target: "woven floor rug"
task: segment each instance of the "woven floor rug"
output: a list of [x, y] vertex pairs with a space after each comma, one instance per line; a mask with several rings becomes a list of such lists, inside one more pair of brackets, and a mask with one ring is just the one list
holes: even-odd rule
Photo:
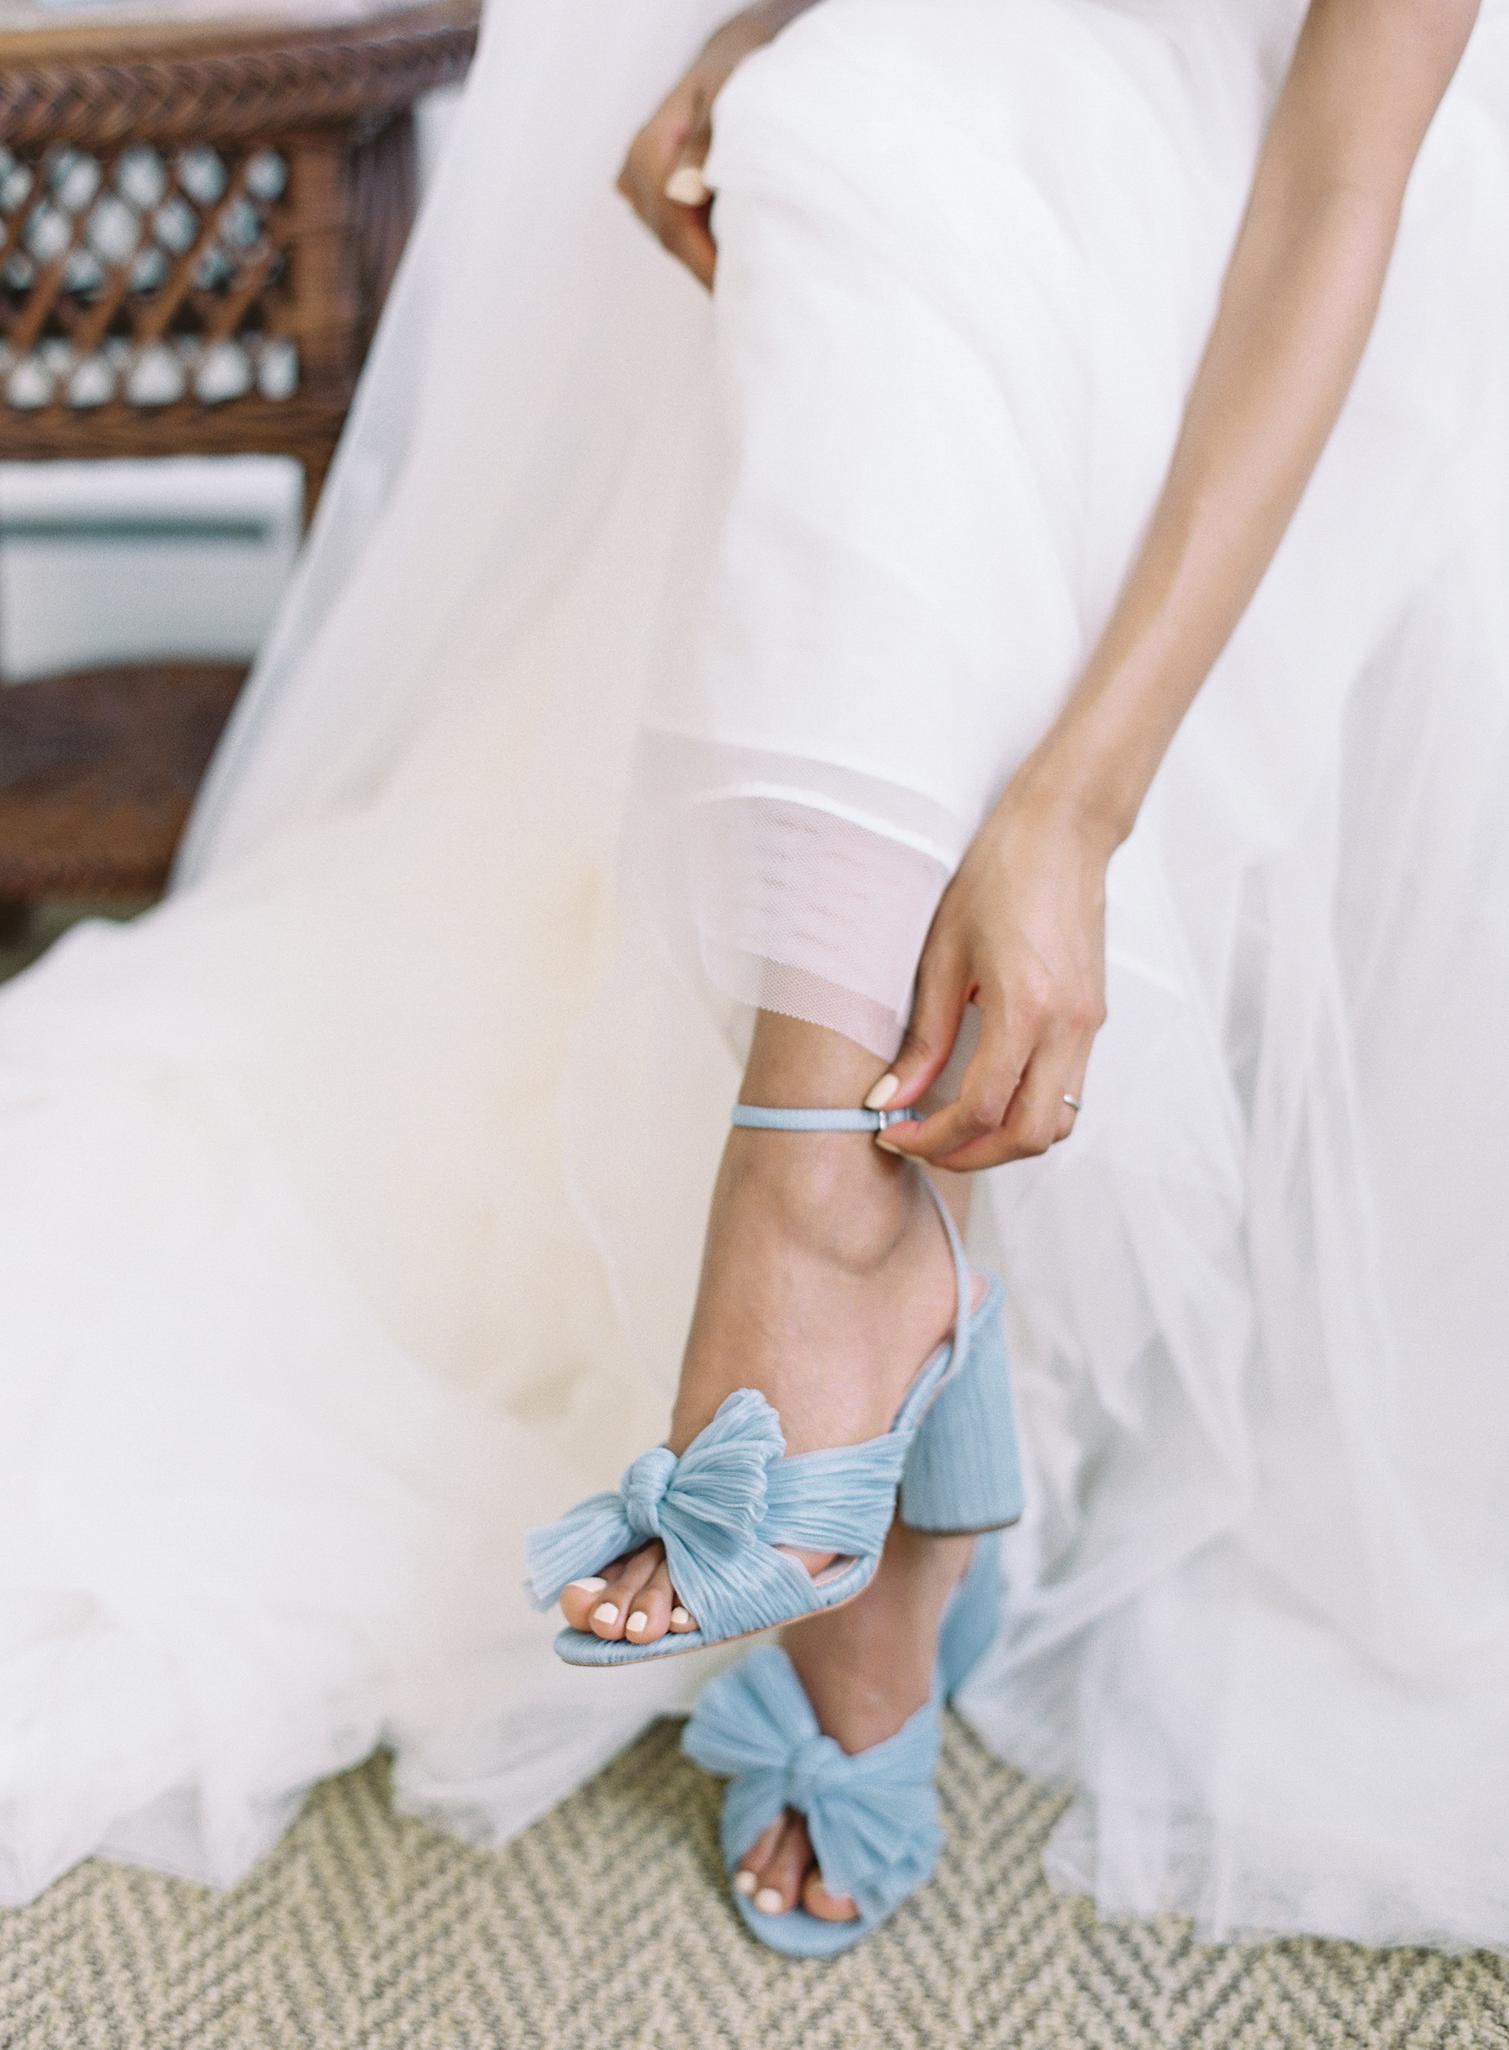
[[1509, 2050], [1509, 1963], [1301, 1941], [1217, 1949], [1197, 1946], [1182, 1925], [1107, 1926], [1046, 1890], [1038, 1860], [1058, 1802], [994, 1762], [959, 1725], [950, 1729], [943, 1782], [951, 1849], [941, 1877], [880, 1935], [838, 1962], [792, 1966], [748, 1940], [723, 1897], [715, 1844], [717, 1790], [678, 1757], [676, 1727], [665, 1724], [502, 1854], [482, 1854], [391, 1814], [380, 1759], [320, 1788], [281, 1847], [228, 1896], [113, 1865], [81, 1866], [30, 1908], [0, 1915], [0, 2044], [7, 2050], [1334, 2050]]

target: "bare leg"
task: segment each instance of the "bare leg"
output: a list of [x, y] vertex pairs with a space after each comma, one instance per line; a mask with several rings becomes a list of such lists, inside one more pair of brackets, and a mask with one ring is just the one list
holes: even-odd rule
[[[954, 1320], [954, 1282], [945, 1239], [915, 1170], [877, 1149], [866, 1134], [736, 1131], [729, 1134], [711, 1207], [699, 1289], [668, 1438], [672, 1450], [683, 1450], [732, 1390], [751, 1386], [764, 1392], [780, 1415], [789, 1451], [856, 1443], [888, 1428], [905, 1388]], [[760, 1013], [742, 1094], [749, 1103], [821, 1107], [855, 1106], [877, 1078], [883, 1063], [837, 1033], [775, 1014]], [[679, 1608], [658, 1543], [567, 1590], [562, 1603], [568, 1622], [605, 1638], [645, 1643], [693, 1622]], [[814, 1569], [827, 1561], [803, 1554]]]
[[[859, 1441], [885, 1429], [919, 1364], [947, 1332], [955, 1316], [954, 1275], [943, 1234], [917, 1174], [860, 1135], [732, 1131], [728, 1138], [710, 1212], [701, 1280], [668, 1442], [679, 1451], [710, 1418], [725, 1395], [741, 1386], [759, 1387], [779, 1410], [791, 1451]], [[929, 1538], [896, 1526], [871, 1589], [844, 1609], [800, 1622], [782, 1635], [824, 1729], [852, 1752], [891, 1736], [930, 1695], [941, 1612], [969, 1557], [970, 1540]], [[753, 1104], [824, 1107], [856, 1105], [876, 1080], [882, 1063], [838, 1034], [775, 1014], [760, 1014], [741, 1096]], [[657, 1544], [567, 1591], [562, 1604], [569, 1623], [607, 1638], [644, 1642], [694, 1622], [678, 1605]], [[746, 1853], [736, 1882], [765, 1912], [782, 1912], [799, 1902], [833, 1920], [853, 1916], [853, 1904], [825, 1895], [801, 1819], [789, 1815]], [[968, 1187], [952, 1176], [945, 1193], [959, 1213]]]
[[[853, 1753], [891, 1737], [930, 1698], [943, 1611], [967, 1567], [974, 1540], [929, 1536], [893, 1525], [878, 1575], [859, 1600], [829, 1614], [807, 1618], [784, 1631], [781, 1639], [813, 1704], [820, 1727]], [[826, 1892], [803, 1819], [790, 1811], [743, 1856], [734, 1883], [767, 1913], [785, 1913], [799, 1903], [820, 1918], [841, 1921], [855, 1918], [854, 1902]], [[942, 1193], [961, 1231], [966, 1225], [972, 1182], [967, 1176], [939, 1177]]]

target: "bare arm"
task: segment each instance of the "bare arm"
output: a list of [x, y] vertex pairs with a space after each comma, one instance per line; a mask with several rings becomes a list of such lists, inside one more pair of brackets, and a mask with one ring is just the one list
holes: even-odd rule
[[1339, 413], [1374, 321], [1409, 174], [1477, 15], [1478, 0], [1313, 0], [1267, 139], [1163, 492], [1106, 631], [1055, 725], [1011, 784], [946, 894], [924, 956], [912, 1032], [894, 1071], [901, 1085], [876, 1091], [897, 1106], [915, 1102], [941, 1071], [969, 1000], [982, 1009], [982, 1038], [957, 1103], [887, 1137], [895, 1149], [968, 1170], [1041, 1151], [1073, 1129], [1065, 1095], [1077, 1095], [1103, 1007], [1104, 866], [1132, 823], [1173, 735], [1267, 569]]
[[1079, 798], [1116, 838], [1124, 837], [1185, 711], [1245, 610], [1285, 531], [1336, 419], [1374, 322], [1409, 173], [1478, 12], [1478, 0], [1314, 0], [1272, 124], [1163, 494], [1110, 626], [1036, 764], [1036, 773]]

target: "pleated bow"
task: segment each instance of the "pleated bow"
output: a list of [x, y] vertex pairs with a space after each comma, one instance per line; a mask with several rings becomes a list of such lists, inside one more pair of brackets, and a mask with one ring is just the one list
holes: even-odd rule
[[787, 1654], [772, 1647], [753, 1652], [706, 1688], [683, 1734], [683, 1750], [696, 1764], [729, 1781], [721, 1826], [725, 1858], [731, 1869], [761, 1833], [788, 1807], [804, 1815], [826, 1889], [853, 1898], [867, 1917], [883, 1916], [932, 1874], [942, 1845], [934, 1780], [940, 1744], [940, 1717], [932, 1702], [917, 1712], [893, 1738], [852, 1756], [823, 1732]]
[[771, 1472], [784, 1456], [784, 1440], [776, 1412], [759, 1392], [744, 1388], [726, 1398], [711, 1421], [680, 1456], [661, 1446], [638, 1457], [625, 1471], [618, 1490], [591, 1496], [554, 1523], [528, 1533], [525, 1556], [534, 1597], [542, 1608], [554, 1603], [568, 1584], [657, 1538], [663, 1543], [673, 1587], [705, 1627], [748, 1572], [766, 1510]]

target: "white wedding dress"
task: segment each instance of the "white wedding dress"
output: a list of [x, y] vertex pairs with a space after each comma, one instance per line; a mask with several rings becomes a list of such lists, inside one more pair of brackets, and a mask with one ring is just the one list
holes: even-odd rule
[[[720, 104], [712, 166], [723, 267], [712, 306], [634, 224], [610, 187], [624, 143], [731, 0], [500, 0], [297, 584], [203, 796], [175, 894], [131, 928], [84, 927], [0, 997], [0, 1897], [23, 1900], [91, 1852], [229, 1883], [272, 1843], [313, 1780], [390, 1741], [402, 1806], [482, 1842], [517, 1831], [707, 1675], [697, 1659], [607, 1676], [560, 1666], [522, 1588], [521, 1539], [661, 1434], [749, 1003], [789, 1007], [889, 1053], [931, 905], [987, 801], [1051, 712], [1104, 615], [1159, 481], [1299, 10], [1293, 0], [825, 0], [737, 74]], [[1509, 1948], [1509, 1373], [1509, 1068], [1509, 35], [1492, 0], [1419, 164], [1381, 319], [1339, 429], [1272, 572], [1190, 719], [1112, 876], [1109, 1010], [1073, 1143], [982, 1182], [975, 1231], [1009, 1285], [1033, 1506], [1011, 1541], [1003, 1636], [965, 1711], [1001, 1754], [1079, 1790], [1051, 1842], [1051, 1877], [1115, 1914], [1188, 1909], [1207, 1935], [1252, 1928]]]

